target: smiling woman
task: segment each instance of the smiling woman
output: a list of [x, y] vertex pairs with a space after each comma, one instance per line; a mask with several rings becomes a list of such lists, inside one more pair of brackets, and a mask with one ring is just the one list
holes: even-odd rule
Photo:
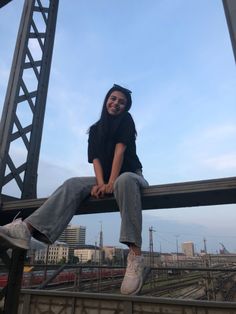
[[45, 243], [52, 243], [57, 240], [72, 218], [81, 202], [90, 195], [98, 199], [102, 198], [106, 195], [114, 193], [121, 215], [120, 241], [129, 247], [128, 263], [125, 277], [121, 286], [121, 293], [126, 294], [137, 294], [141, 289], [143, 282], [144, 259], [141, 255], [141, 251], [142, 239], [141, 235], [142, 229], [142, 217], [141, 188], [149, 186], [142, 174], [142, 166], [136, 153], [136, 131], [134, 122], [129, 112], [132, 103], [131, 92], [125, 88], [115, 84], [106, 94], [100, 119], [90, 127], [88, 143], [88, 161], [94, 165], [95, 177], [76, 177], [69, 179], [53, 193], [49, 199], [32, 214], [23, 221], [18, 219], [7, 225], [0, 227], [0, 234], [1, 246], [7, 248], [18, 248], [29, 249], [31, 236]]

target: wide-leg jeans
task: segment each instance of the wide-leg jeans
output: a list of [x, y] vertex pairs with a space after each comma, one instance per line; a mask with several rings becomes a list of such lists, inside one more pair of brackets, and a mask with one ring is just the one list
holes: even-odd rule
[[[39, 240], [50, 244], [56, 241], [77, 211], [81, 202], [90, 194], [92, 188], [96, 183], [96, 177], [75, 177], [67, 180], [48, 198], [46, 202], [31, 215], [25, 219], [34, 229], [33, 236]], [[127, 244], [132, 243], [140, 247], [142, 243], [141, 233], [142, 231], [142, 216], [141, 193], [141, 189], [148, 186], [147, 182], [144, 178], [141, 173], [125, 172], [118, 177], [114, 184], [114, 193], [121, 215], [120, 242]]]

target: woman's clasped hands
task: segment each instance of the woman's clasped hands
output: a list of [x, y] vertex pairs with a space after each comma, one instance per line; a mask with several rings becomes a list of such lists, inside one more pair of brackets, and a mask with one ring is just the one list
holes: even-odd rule
[[113, 182], [109, 182], [111, 183], [96, 185], [94, 185], [91, 190], [91, 196], [95, 197], [96, 198], [103, 198], [105, 194], [112, 194], [113, 192]]

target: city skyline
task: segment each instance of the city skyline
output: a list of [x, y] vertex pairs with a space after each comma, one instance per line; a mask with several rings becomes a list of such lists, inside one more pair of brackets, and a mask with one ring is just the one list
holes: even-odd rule
[[[182, 242], [179, 241], [180, 235], [175, 235], [175, 250], [166, 249], [168, 250], [166, 250], [161, 241], [155, 241], [155, 237], [153, 237], [154, 239], [153, 244], [154, 252], [171, 253], [184, 253], [183, 246], [185, 244], [189, 244], [190, 242], [193, 246], [193, 251], [197, 254], [204, 252], [207, 253], [215, 253], [219, 254], [222, 248], [222, 243], [223, 245], [225, 244], [221, 242], [220, 238], [218, 243], [219, 245], [218, 249], [214, 252], [210, 250], [207, 249], [208, 243], [208, 242], [207, 238], [203, 238], [202, 241], [202, 246], [196, 246], [195, 242], [191, 240], [191, 238]], [[86, 232], [85, 230], [84, 244], [78, 243], [79, 246], [84, 245], [90, 245], [99, 247], [99, 241], [101, 229], [101, 221], [99, 221], [100, 227], [97, 238], [93, 243], [86, 240], [87, 227], [75, 224], [71, 225], [69, 224], [67, 228], [85, 228]], [[104, 247], [109, 246], [119, 247], [125, 249], [126, 247], [117, 241], [117, 243], [113, 243], [113, 245], [112, 245], [106, 240], [103, 244]], [[103, 238], [107, 239], [107, 235], [102, 230]], [[149, 251], [150, 250], [150, 245], [147, 249], [146, 247], [145, 251]], [[63, 238], [64, 239], [65, 238], [63, 235], [59, 237], [59, 240]], [[151, 225], [148, 230], [148, 233], [152, 227]], [[236, 253], [236, 252], [228, 252], [231, 253]], [[66, 240], [61, 242], [66, 242], [67, 244]], [[76, 245], [74, 240], [73, 243]], [[156, 232], [156, 230], [153, 231]], [[158, 233], [157, 236], [158, 238]]]

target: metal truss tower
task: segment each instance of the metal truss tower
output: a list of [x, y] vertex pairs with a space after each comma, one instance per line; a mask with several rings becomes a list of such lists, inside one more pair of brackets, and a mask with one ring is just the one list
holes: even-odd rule
[[[42, 133], [48, 85], [53, 49], [58, 6], [58, 0], [26, 0], [24, 4], [13, 60], [0, 126], [0, 191], [3, 199], [9, 199], [13, 197], [24, 199], [36, 197], [37, 179], [37, 172]], [[9, 195], [9, 191], [11, 191], [15, 195]]]
[[[11, 199], [13, 196], [20, 199], [35, 198], [37, 185], [37, 172], [43, 125], [49, 78], [55, 33], [58, 6], [59, 0], [25, 0], [12, 65], [0, 126], [0, 190], [2, 199]], [[5, 263], [9, 270], [8, 285], [3, 289], [1, 297], [5, 294], [4, 314], [16, 314], [18, 306], [19, 293], [21, 286], [21, 281], [26, 253], [24, 250], [13, 250], [11, 260], [5, 251], [1, 249], [0, 256]], [[4, 194], [4, 188], [15, 195]]]

